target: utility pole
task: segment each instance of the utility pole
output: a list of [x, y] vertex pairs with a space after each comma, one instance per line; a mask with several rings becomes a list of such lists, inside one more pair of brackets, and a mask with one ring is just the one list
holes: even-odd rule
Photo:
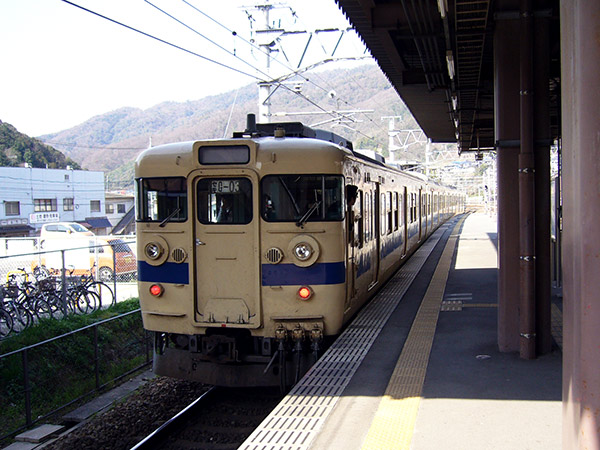
[[[250, 7], [261, 14], [262, 18], [262, 23], [256, 31], [256, 40], [264, 56], [264, 64], [265, 70], [268, 80], [263, 81], [258, 83], [259, 90], [258, 99], [258, 121], [261, 123], [269, 123], [271, 119], [271, 100], [272, 91], [271, 70], [271, 52], [276, 51], [274, 48], [277, 40], [284, 30], [272, 26], [270, 22], [271, 12], [274, 8], [282, 7], [281, 5], [265, 4], [261, 4]], [[254, 20], [252, 15], [246, 10], [249, 20]]]
[[[285, 3], [271, 4], [267, 3], [244, 7], [252, 29], [253, 22], [258, 22], [257, 27], [254, 31], [254, 40], [263, 54], [261, 58], [264, 62], [264, 68], [262, 72], [266, 75], [263, 81], [258, 82], [258, 122], [263, 123], [269, 123], [274, 115], [271, 110], [271, 99], [277, 88], [293, 77], [324, 63], [339, 60], [360, 59], [369, 58], [365, 56], [345, 58], [333, 58], [343, 37], [351, 28], [345, 29], [331, 28], [311, 31], [303, 30], [286, 30], [280, 19], [273, 21], [273, 9], [288, 9], [292, 17], [297, 17], [295, 11]], [[323, 61], [301, 68], [309, 47], [314, 36], [316, 42], [321, 33], [339, 33], [335, 46], [329, 53], [321, 43], [321, 47], [325, 53]], [[283, 49], [281, 42], [282, 38], [290, 35], [307, 35], [308, 37], [296, 68], [291, 68], [291, 62]], [[272, 63], [275, 58], [272, 54], [280, 51], [287, 62], [289, 73], [273, 78]], [[351, 111], [322, 111], [314, 114], [328, 114], [335, 116], [335, 120], [357, 121], [351, 117], [356, 112], [366, 112], [361, 110]], [[293, 90], [300, 94], [303, 83], [296, 82], [293, 86]], [[301, 115], [305, 113], [282, 113], [275, 114], [279, 116], [288, 115]], [[258, 13], [260, 19], [254, 18], [254, 12]]]
[[424, 150], [425, 155], [424, 174], [429, 177], [431, 167], [435, 165], [439, 166], [442, 163], [455, 160], [457, 155], [455, 148], [449, 149], [448, 144], [444, 144], [443, 149], [439, 148], [439, 144], [435, 149], [432, 145], [432, 142], [421, 129], [396, 129], [395, 124], [395, 119], [401, 119], [401, 116], [383, 116], [381, 120], [388, 120], [388, 141], [389, 157], [388, 162], [393, 163], [399, 161], [396, 157], [396, 152], [401, 151], [406, 151], [411, 147], [418, 146]]

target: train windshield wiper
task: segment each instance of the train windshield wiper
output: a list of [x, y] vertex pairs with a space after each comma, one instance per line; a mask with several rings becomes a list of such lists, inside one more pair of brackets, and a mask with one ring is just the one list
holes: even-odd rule
[[319, 207], [321, 203], [321, 201], [317, 201], [317, 202], [313, 204], [301, 218], [296, 222], [296, 226], [301, 227], [303, 227], [306, 222], [310, 217]]
[[180, 208], [177, 208], [159, 224], [159, 227], [163, 227], [174, 217], [180, 213]]

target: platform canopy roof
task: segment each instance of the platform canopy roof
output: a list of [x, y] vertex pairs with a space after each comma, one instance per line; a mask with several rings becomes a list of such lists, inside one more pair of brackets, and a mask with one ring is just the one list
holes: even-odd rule
[[[519, 1], [461, 0], [336, 0], [376, 60], [427, 136], [434, 142], [458, 142], [459, 152], [491, 149], [495, 148], [494, 133], [494, 94], [493, 33], [497, 20], [519, 20]], [[541, 0], [535, 2], [535, 16], [548, 18], [558, 25], [558, 0]], [[550, 33], [554, 42], [550, 42], [552, 63], [551, 76], [556, 77], [559, 69], [558, 33]]]

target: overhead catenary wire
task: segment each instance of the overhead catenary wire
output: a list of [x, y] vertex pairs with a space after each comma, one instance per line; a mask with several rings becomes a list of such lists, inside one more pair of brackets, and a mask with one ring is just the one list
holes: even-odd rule
[[[188, 29], [194, 32], [230, 55], [233, 56], [251, 67], [268, 78], [270, 78], [268, 74], [257, 68], [253, 64], [249, 63], [240, 57], [226, 49], [212, 39], [208, 38], [182, 21], [165, 11], [155, 5], [148, 0], [143, 0], [147, 3]], [[333, 113], [307, 97], [305, 95], [290, 88], [280, 81], [276, 80], [270, 80], [276, 85], [302, 98], [325, 113], [332, 115], [332, 117], [341, 117], [350, 118], [338, 113]], [[194, 9], [198, 10], [195, 6]], [[185, 3], [189, 5], [186, 1]]]
[[[60, 0], [65, 3], [120, 26], [148, 37], [164, 44], [220, 66], [231, 70], [259, 81], [264, 81], [259, 77], [215, 60], [183, 47], [126, 24], [72, 2], [68, 0]], [[332, 113], [301, 93], [294, 90], [282, 83], [277, 85], [302, 98], [315, 107], [328, 114]], [[250, 64], [255, 70], [261, 71]], [[324, 89], [314, 83], [313, 84], [321, 89]], [[338, 114], [339, 118], [345, 117]], [[193, 6], [183, 0], [188, 5]], [[231, 54], [229, 51], [225, 50], [226, 51]], [[222, 47], [215, 43], [221, 48]], [[199, 10], [194, 7], [194, 9]]]
[[198, 53], [167, 41], [151, 34], [125, 24], [116, 20], [72, 2], [68, 0], [61, 0], [63, 2], [87, 12], [96, 16], [104, 19], [150, 38], [176, 49], [180, 50], [197, 57], [220, 66], [257, 80], [262, 81], [259, 77], [248, 73], [215, 60], [207, 57]]
[[[219, 21], [215, 19], [208, 14], [186, 0], [180, 0], [184, 3], [228, 32], [233, 34], [238, 38], [265, 55], [269, 55], [261, 47], [250, 41], [244, 38]], [[331, 91], [332, 86], [330, 84], [328, 89], [323, 87], [312, 80], [302, 75], [302, 72], [308, 70], [307, 68], [293, 68], [279, 60], [274, 58], [273, 60], [291, 72], [291, 73], [279, 79], [280, 82], [284, 79], [288, 79], [294, 76], [298, 76], [307, 82], [324, 92], [327, 93]], [[379, 123], [375, 121], [364, 113], [362, 113], [368, 120], [380, 128], [383, 129]], [[346, 106], [351, 106], [347, 101], [340, 99]], [[341, 30], [343, 34], [352, 28]], [[297, 14], [292, 10], [292, 15], [297, 18]], [[330, 62], [339, 59], [329, 58]], [[286, 54], [282, 51], [285, 58], [289, 61]], [[336, 50], [339, 43], [339, 39], [336, 45]], [[297, 94], [299, 94], [296, 91], [290, 90]], [[357, 58], [349, 58], [353, 60]], [[318, 77], [323, 81], [322, 77]], [[321, 45], [324, 50], [322, 43]]]

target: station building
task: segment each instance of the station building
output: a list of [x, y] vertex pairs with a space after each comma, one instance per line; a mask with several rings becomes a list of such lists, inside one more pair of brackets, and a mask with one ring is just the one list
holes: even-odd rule
[[44, 223], [57, 222], [79, 222], [98, 235], [108, 234], [111, 230], [111, 224], [106, 216], [105, 181], [103, 172], [66, 169], [53, 169], [22, 167], [0, 167], [0, 237], [24, 237], [38, 235], [41, 227]]

